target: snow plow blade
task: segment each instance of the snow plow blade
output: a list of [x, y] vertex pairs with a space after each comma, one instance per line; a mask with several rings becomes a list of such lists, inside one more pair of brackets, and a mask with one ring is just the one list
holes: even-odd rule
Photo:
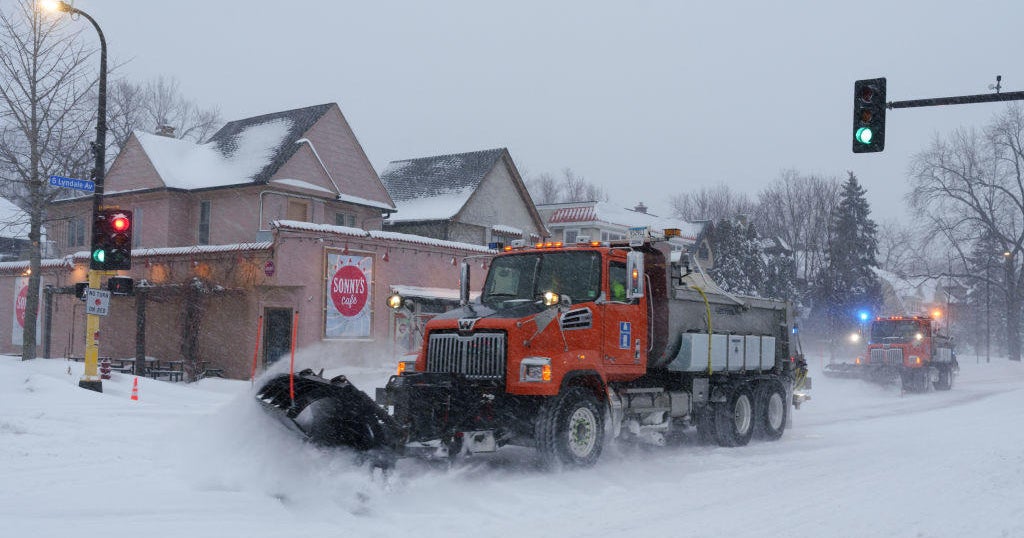
[[826, 376], [836, 378], [861, 379], [867, 379], [869, 375], [868, 369], [861, 365], [850, 363], [833, 363], [825, 366], [823, 372]]
[[257, 393], [257, 399], [270, 414], [317, 445], [326, 446], [346, 446], [361, 451], [395, 455], [403, 444], [404, 433], [402, 428], [366, 394], [355, 387], [342, 374], [328, 380], [308, 369], [294, 375], [294, 401], [292, 395], [289, 374], [278, 375], [264, 384]]

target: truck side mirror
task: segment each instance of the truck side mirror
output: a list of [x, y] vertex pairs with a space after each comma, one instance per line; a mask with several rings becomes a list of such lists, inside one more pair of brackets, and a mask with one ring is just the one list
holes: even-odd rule
[[626, 298], [630, 300], [643, 297], [644, 295], [644, 256], [642, 252], [638, 251], [631, 251], [627, 253], [627, 275]]

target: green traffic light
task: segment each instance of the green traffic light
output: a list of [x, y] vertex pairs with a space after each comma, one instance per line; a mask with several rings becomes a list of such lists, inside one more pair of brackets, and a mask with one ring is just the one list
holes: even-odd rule
[[96, 262], [101, 264], [105, 262], [106, 253], [104, 249], [95, 249], [92, 254], [92, 259]]
[[867, 145], [871, 144], [872, 139], [873, 135], [872, 130], [868, 127], [860, 127], [855, 134], [855, 138], [858, 142], [862, 144]]

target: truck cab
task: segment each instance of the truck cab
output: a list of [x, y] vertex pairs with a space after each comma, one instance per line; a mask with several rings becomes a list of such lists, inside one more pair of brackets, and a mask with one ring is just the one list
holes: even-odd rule
[[[587, 245], [564, 246], [559, 243], [546, 243], [518, 250], [509, 249], [492, 259], [479, 301], [434, 318], [426, 325], [423, 349], [417, 358], [415, 371], [455, 373], [479, 380], [489, 379], [501, 384], [507, 394], [552, 396], [569, 377], [595, 377], [595, 383], [632, 380], [646, 373], [649, 345], [648, 298], [643, 292], [643, 264], [630, 260], [629, 250]], [[629, 276], [631, 270], [638, 275], [631, 284]]]

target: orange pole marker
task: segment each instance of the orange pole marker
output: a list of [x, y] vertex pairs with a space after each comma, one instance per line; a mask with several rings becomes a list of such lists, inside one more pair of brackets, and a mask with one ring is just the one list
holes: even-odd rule
[[263, 317], [261, 314], [258, 318], [258, 323], [256, 337], [256, 342], [252, 364], [251, 379], [251, 383], [254, 384], [254, 380], [257, 369], [257, 365], [258, 353], [260, 346], [260, 340], [261, 332], [263, 321]]
[[134, 401], [138, 401], [139, 400], [138, 393], [138, 377], [135, 377], [133, 383], [130, 399]]

